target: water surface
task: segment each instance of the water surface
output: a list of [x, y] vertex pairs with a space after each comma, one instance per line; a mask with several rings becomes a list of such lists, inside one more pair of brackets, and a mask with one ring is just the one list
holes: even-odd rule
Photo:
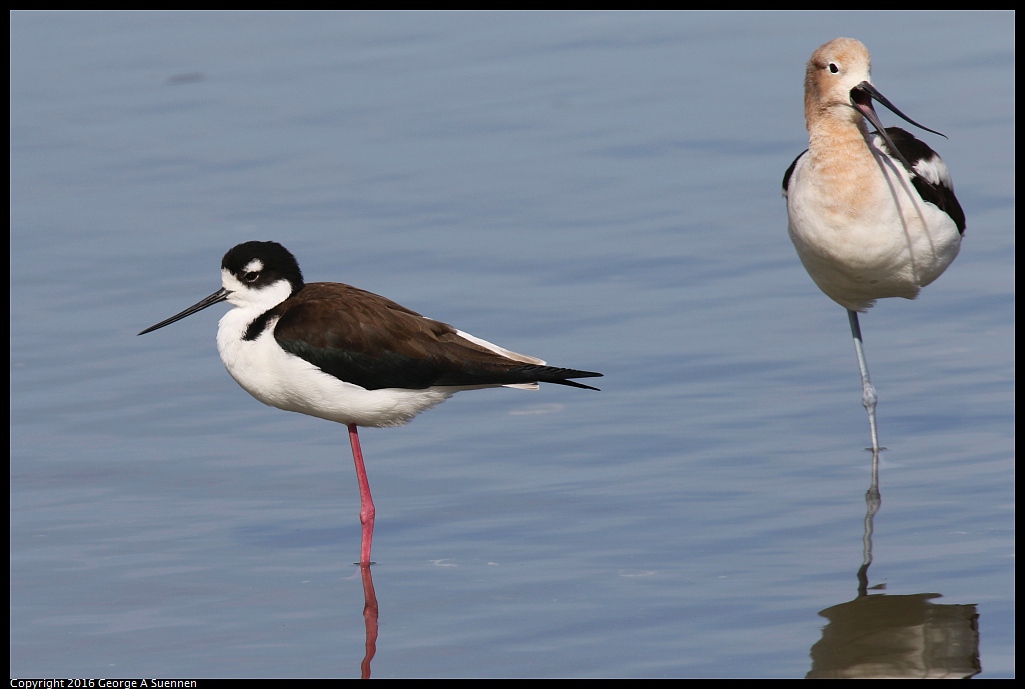
[[806, 147], [802, 100], [804, 63], [815, 47], [841, 34], [861, 38], [872, 52], [875, 84], [905, 112], [951, 139], [922, 134], [947, 160], [969, 223], [961, 256], [917, 301], [886, 300], [861, 319], [880, 408], [882, 507], [874, 519], [870, 603], [978, 614], [980, 677], [1014, 675], [1014, 14], [1005, 13], [608, 13], [12, 13], [11, 19], [11, 675], [22, 676], [359, 676], [366, 643], [356, 483], [343, 427], [262, 406], [225, 374], [214, 347], [217, 308], [140, 339], [134, 334], [216, 290], [223, 251], [242, 240], [275, 239], [295, 252], [308, 279], [349, 282], [493, 341], [559, 365], [605, 372], [600, 394], [548, 385], [534, 393], [502, 389], [462, 394], [403, 428], [362, 433], [378, 513], [372, 576], [380, 611], [373, 676], [805, 676], [841, 626], [837, 605], [858, 604], [869, 472], [868, 431], [846, 315], [807, 278], [788, 239], [779, 182], [794, 156]]

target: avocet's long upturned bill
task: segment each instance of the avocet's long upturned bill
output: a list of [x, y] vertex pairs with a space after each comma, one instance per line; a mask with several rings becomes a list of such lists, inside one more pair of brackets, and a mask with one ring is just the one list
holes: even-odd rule
[[[936, 280], [957, 256], [966, 219], [954, 193], [950, 175], [940, 156], [904, 129], [883, 127], [871, 103], [874, 99], [911, 124], [943, 137], [905, 116], [870, 83], [870, 56], [865, 46], [855, 39], [838, 38], [816, 49], [807, 65], [805, 81], [805, 114], [810, 146], [786, 171], [783, 182], [789, 220], [789, 234], [808, 273], [825, 294], [847, 309], [863, 384], [863, 404], [868, 412], [873, 451], [879, 451], [875, 412], [877, 396], [869, 376], [857, 314], [870, 308], [878, 298], [893, 297], [915, 298], [921, 288]], [[869, 133], [866, 119], [877, 129]]]
[[246, 391], [265, 404], [326, 419], [347, 425], [360, 488], [362, 536], [360, 565], [369, 565], [375, 512], [357, 433], [357, 426], [381, 427], [401, 425], [459, 391], [503, 386], [537, 390], [539, 381], [594, 390], [598, 389], [570, 380], [603, 375], [599, 373], [547, 366], [541, 359], [515, 353], [424, 316], [378, 295], [340, 283], [305, 283], [295, 257], [278, 243], [251, 241], [235, 246], [226, 253], [221, 263], [222, 289], [176, 315], [139, 333], [149, 333], [224, 300], [235, 306], [220, 319], [217, 338], [218, 351], [228, 372]]

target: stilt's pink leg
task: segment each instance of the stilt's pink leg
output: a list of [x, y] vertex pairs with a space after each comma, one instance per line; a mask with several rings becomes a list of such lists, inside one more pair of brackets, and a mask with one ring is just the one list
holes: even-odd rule
[[348, 428], [350, 441], [359, 485], [361, 504], [360, 519], [362, 526], [362, 536], [360, 565], [371, 565], [370, 556], [375, 516], [375, 509], [370, 490], [357, 432], [357, 426], [349, 423]]

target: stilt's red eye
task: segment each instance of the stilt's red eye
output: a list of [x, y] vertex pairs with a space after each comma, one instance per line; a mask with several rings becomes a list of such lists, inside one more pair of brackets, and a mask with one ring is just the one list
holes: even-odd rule
[[255, 281], [258, 277], [260, 273], [253, 271], [244, 274], [244, 280], [251, 283]]

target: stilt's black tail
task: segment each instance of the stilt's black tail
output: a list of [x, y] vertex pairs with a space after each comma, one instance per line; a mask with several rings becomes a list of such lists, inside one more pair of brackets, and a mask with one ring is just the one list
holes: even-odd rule
[[533, 383], [550, 383], [585, 389], [600, 390], [597, 388], [570, 380], [576, 378], [603, 377], [602, 373], [532, 364], [523, 364], [502, 370], [489, 370], [473, 369], [446, 373], [433, 382], [434, 385], [445, 386], [526, 384]]
[[520, 373], [524, 373], [534, 379], [524, 382], [543, 382], [599, 391], [598, 388], [576, 382], [569, 379], [576, 378], [604, 377], [601, 373], [546, 366], [530, 365], [524, 365], [511, 370]]

